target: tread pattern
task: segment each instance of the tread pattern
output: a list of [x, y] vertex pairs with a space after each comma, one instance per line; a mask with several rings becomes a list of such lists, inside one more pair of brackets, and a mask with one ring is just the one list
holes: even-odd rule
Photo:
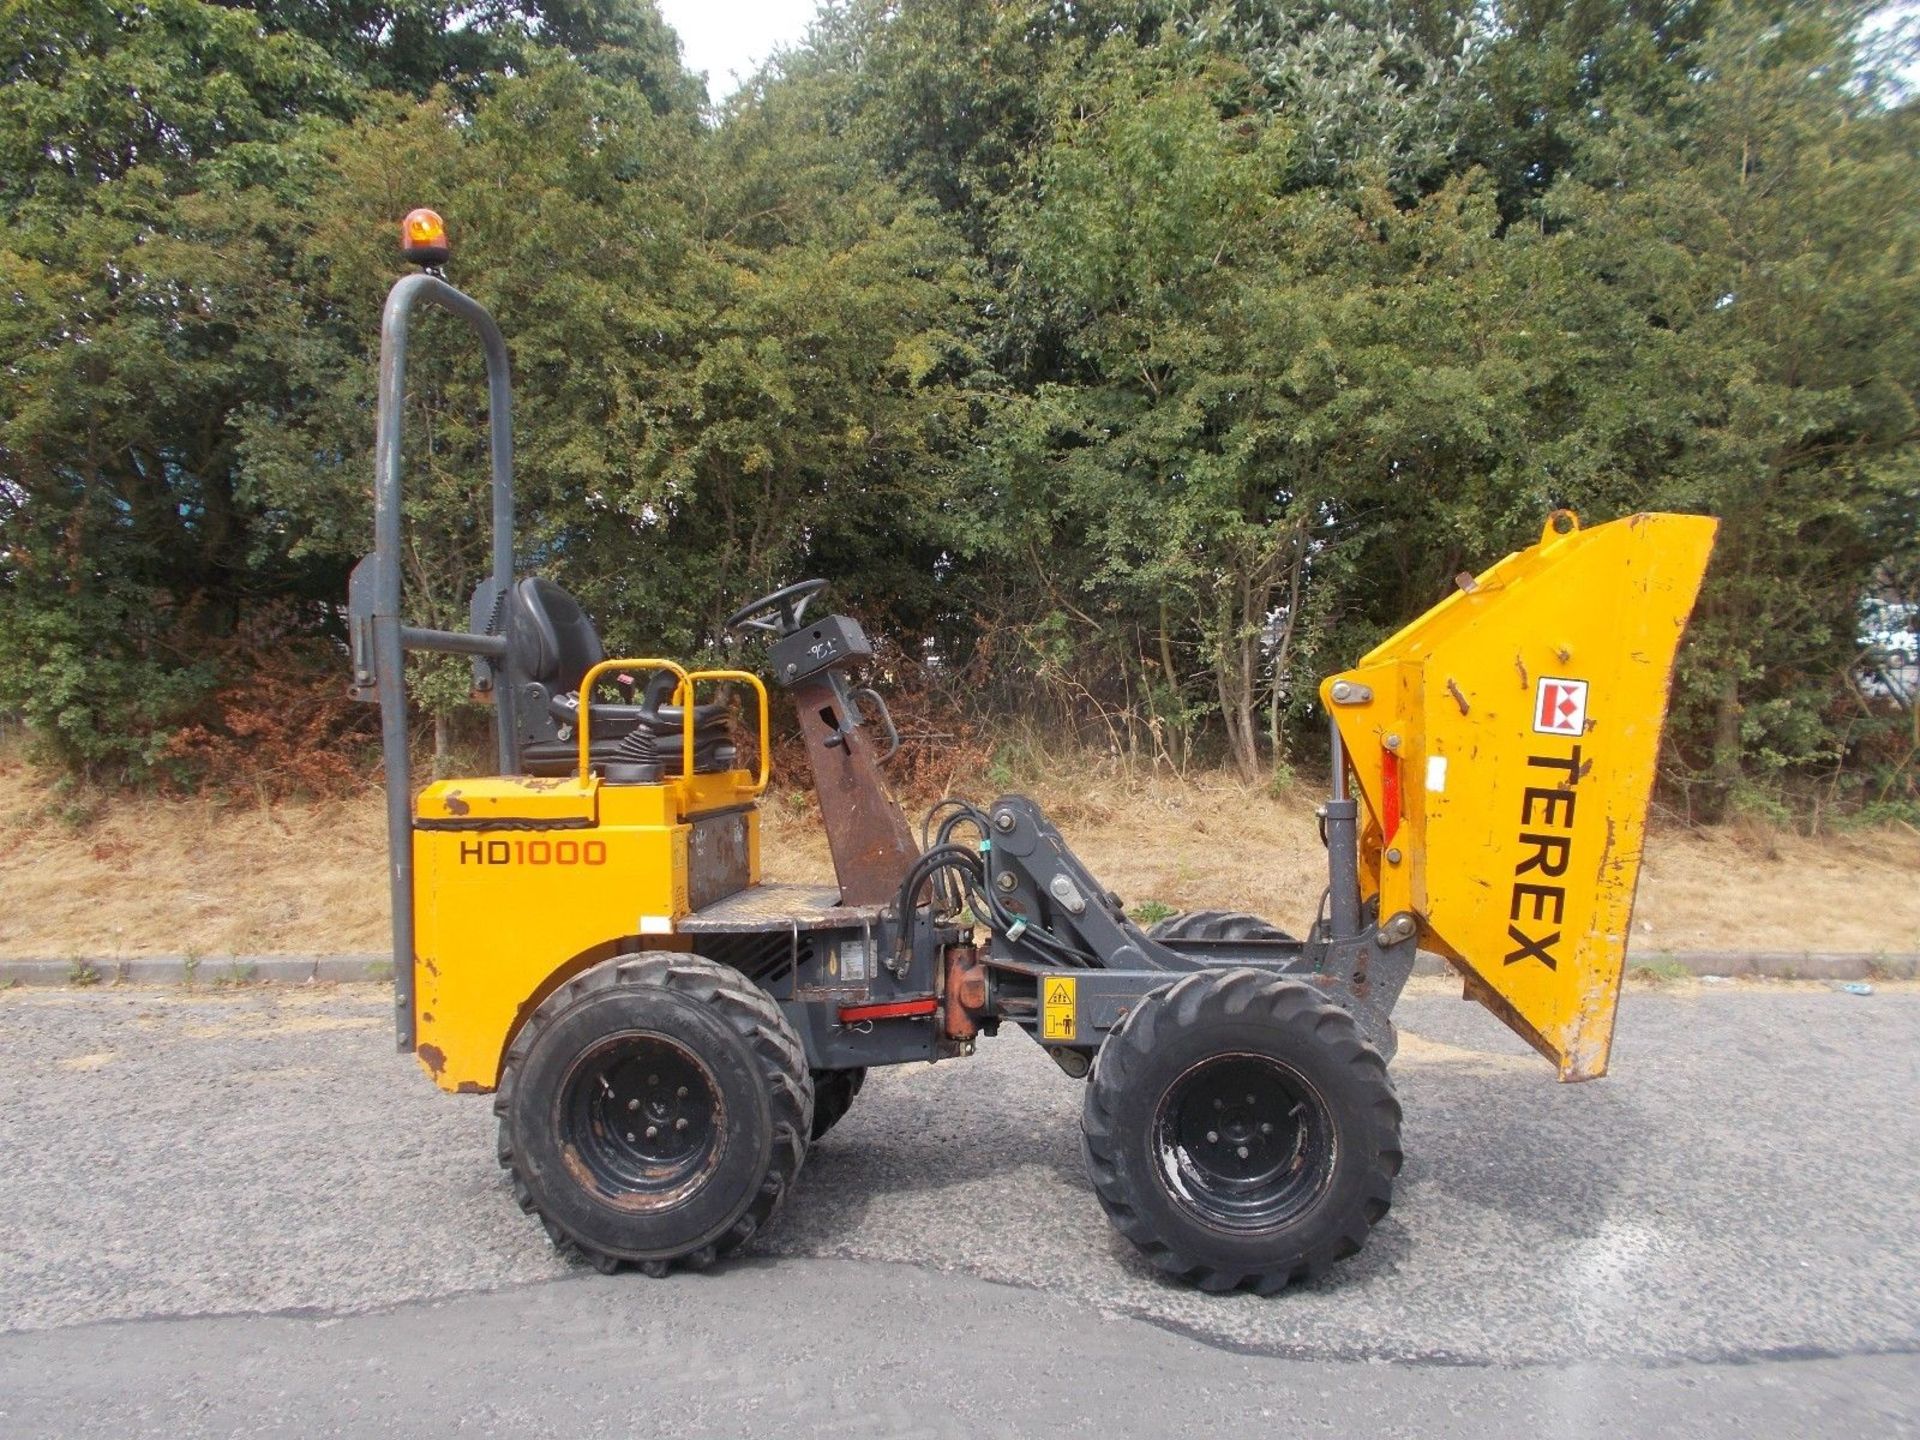
[[[1112, 1224], [1161, 1271], [1213, 1293], [1246, 1288], [1265, 1296], [1317, 1275], [1361, 1249], [1371, 1229], [1389, 1212], [1393, 1183], [1403, 1165], [1400, 1141], [1401, 1110], [1382, 1057], [1363, 1037], [1352, 1016], [1308, 984], [1250, 968], [1196, 972], [1144, 998], [1113, 1028], [1099, 1051], [1082, 1110], [1083, 1149], [1097, 1198]], [[1135, 1078], [1142, 1064], [1176, 1033], [1200, 1028], [1215, 1018], [1241, 1019], [1253, 1016], [1324, 1050], [1355, 1089], [1374, 1127], [1373, 1154], [1359, 1203], [1342, 1216], [1334, 1232], [1288, 1263], [1268, 1270], [1228, 1270], [1209, 1265], [1182, 1251], [1178, 1238], [1164, 1233], [1136, 1201], [1133, 1185], [1158, 1183], [1152, 1176], [1131, 1177], [1122, 1158], [1114, 1111], [1117, 1100], [1142, 1083]]]
[[[738, 971], [696, 955], [671, 951], [610, 959], [581, 973], [555, 990], [526, 1021], [508, 1049], [494, 1101], [498, 1161], [511, 1175], [514, 1196], [522, 1211], [539, 1219], [556, 1251], [578, 1254], [602, 1273], [613, 1273], [629, 1262], [650, 1276], [665, 1276], [674, 1265], [697, 1271], [745, 1246], [766, 1223], [791, 1188], [806, 1158], [814, 1115], [814, 1090], [802, 1043], [773, 998]], [[668, 1259], [630, 1261], [592, 1249], [571, 1235], [540, 1209], [533, 1191], [517, 1165], [511, 1106], [519, 1074], [539, 1036], [578, 1001], [596, 992], [630, 986], [652, 986], [676, 992], [712, 1008], [749, 1045], [766, 1079], [773, 1120], [773, 1143], [767, 1172], [751, 1204], [720, 1239]]]

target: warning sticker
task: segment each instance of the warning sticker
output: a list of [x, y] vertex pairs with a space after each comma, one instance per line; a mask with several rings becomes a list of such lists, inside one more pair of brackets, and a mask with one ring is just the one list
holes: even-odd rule
[[1043, 982], [1042, 1039], [1068, 1041], [1074, 1038], [1077, 1026], [1077, 979], [1066, 977], [1052, 977]]
[[1581, 736], [1585, 731], [1588, 685], [1586, 681], [1542, 676], [1537, 685], [1533, 730], [1538, 733], [1557, 735]]

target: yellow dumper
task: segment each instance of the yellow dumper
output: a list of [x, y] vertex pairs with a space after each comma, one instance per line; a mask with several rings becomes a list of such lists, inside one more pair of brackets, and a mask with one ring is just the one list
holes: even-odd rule
[[[805, 580], [745, 606], [728, 624], [765, 642], [764, 672], [792, 698], [836, 872], [831, 885], [763, 883], [757, 802], [769, 779], [767, 689], [754, 672], [693, 670], [667, 657], [609, 657], [586, 614], [557, 584], [515, 573], [507, 352], [488, 313], [430, 270], [395, 285], [383, 324], [374, 550], [356, 570], [349, 599], [355, 694], [381, 703], [389, 796], [397, 1038], [443, 1089], [494, 1093], [500, 1163], [553, 1242], [604, 1269], [703, 1266], [746, 1245], [788, 1192], [809, 1148], [852, 1104], [870, 1066], [969, 1056], [981, 1037], [1022, 1030], [1086, 1090], [1081, 1131], [1094, 1190], [1113, 1223], [1162, 1269], [1206, 1288], [1275, 1291], [1356, 1251], [1388, 1208], [1401, 1157], [1391, 1011], [1422, 947], [1447, 957], [1475, 997], [1549, 1058], [1566, 1081], [1605, 1073], [1671, 664], [1713, 543], [1711, 519], [1643, 514], [1588, 529], [1555, 514], [1538, 544], [1494, 565], [1320, 689], [1334, 733], [1333, 793], [1321, 811], [1329, 872], [1321, 914], [1303, 938], [1254, 916], [1203, 909], [1142, 929], [1029, 798], [941, 801], [914, 834], [887, 791], [880, 768], [897, 743], [883, 696], [859, 683], [873, 648], [850, 616], [809, 614], [825, 583]], [[409, 314], [422, 302], [462, 316], [484, 341], [492, 389], [494, 561], [463, 632], [418, 628], [401, 619], [401, 419]], [[404, 657], [410, 648], [471, 656], [476, 691], [494, 704], [497, 772], [409, 790]], [[447, 256], [439, 218], [416, 211], [407, 243], [430, 266]], [[721, 690], [752, 695], [758, 735], [748, 744]]]

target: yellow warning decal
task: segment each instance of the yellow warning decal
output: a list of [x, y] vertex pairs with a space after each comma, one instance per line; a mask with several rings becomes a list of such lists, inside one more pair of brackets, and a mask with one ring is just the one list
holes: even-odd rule
[[1053, 977], [1043, 983], [1042, 1038], [1047, 1040], [1071, 1041], [1075, 1036], [1077, 1025], [1077, 978]]

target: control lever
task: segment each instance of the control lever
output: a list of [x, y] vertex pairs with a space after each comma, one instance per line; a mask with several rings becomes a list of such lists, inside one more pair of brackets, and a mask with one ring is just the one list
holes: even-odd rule
[[[879, 756], [879, 764], [885, 764], [900, 752], [900, 732], [893, 722], [893, 710], [887, 709], [887, 699], [871, 685], [860, 685], [860, 689], [848, 689], [847, 696], [853, 703], [854, 716], [858, 716], [861, 695], [866, 695], [879, 709], [879, 723], [887, 728], [887, 754]], [[857, 718], [852, 718], [841, 730], [828, 741], [828, 749], [847, 743], [847, 732], [860, 723]]]

